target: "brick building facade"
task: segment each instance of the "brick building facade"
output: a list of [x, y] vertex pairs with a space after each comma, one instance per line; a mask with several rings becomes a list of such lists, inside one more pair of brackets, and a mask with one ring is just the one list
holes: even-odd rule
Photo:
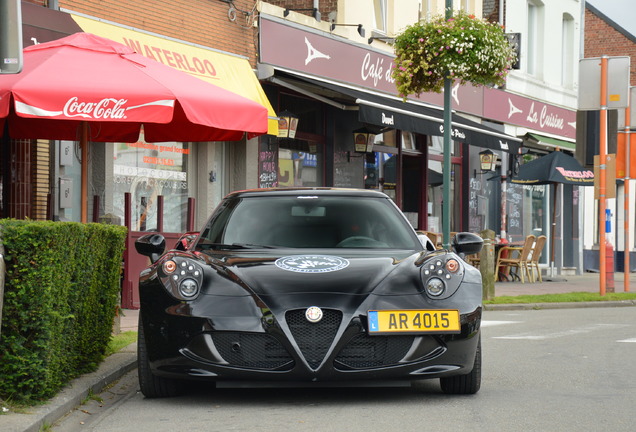
[[589, 4], [587, 4], [585, 13], [584, 56], [586, 58], [600, 57], [604, 55], [611, 56], [628, 56], [631, 58], [630, 71], [630, 85], [636, 85], [636, 37], [627, 32], [598, 10]]
[[60, 9], [83, 14], [166, 36], [190, 42], [211, 48], [247, 57], [255, 67], [256, 51], [256, 29], [253, 24], [257, 13], [255, 0], [234, 0], [230, 3], [220, 1], [198, 0], [176, 0], [168, 2], [155, 2], [116, 0], [105, 2], [97, 2], [90, 0], [61, 0], [59, 4]]

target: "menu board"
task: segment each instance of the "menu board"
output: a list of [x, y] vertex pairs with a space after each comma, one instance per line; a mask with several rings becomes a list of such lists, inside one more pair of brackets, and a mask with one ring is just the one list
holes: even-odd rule
[[486, 220], [485, 221], [486, 213], [486, 209], [483, 208], [483, 204], [486, 202], [481, 178], [471, 177], [469, 185], [469, 215], [468, 228], [470, 232], [479, 233], [485, 228]]
[[507, 193], [506, 198], [507, 202], [507, 232], [510, 238], [514, 240], [522, 239], [524, 238], [523, 231], [523, 202], [524, 186], [512, 183], [508, 183], [507, 188]]
[[260, 141], [259, 148], [258, 164], [259, 172], [259, 188], [278, 187], [278, 144], [268, 138], [265, 138]]
[[363, 180], [363, 165], [359, 162], [360, 158], [352, 159], [346, 151], [336, 151], [334, 154], [334, 187], [355, 187], [364, 188]]

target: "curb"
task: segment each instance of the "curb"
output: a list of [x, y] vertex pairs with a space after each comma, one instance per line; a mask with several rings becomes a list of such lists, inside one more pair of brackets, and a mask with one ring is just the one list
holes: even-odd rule
[[14, 413], [0, 416], [0, 423], [2, 423], [2, 430], [8, 432], [38, 432], [48, 426], [52, 425], [74, 409], [81, 405], [90, 394], [98, 394], [106, 387], [137, 367], [136, 342], [122, 350], [107, 357], [100, 365], [97, 371], [83, 375], [72, 381], [55, 396], [44, 405], [31, 408], [26, 414]]
[[536, 303], [514, 304], [484, 304], [484, 310], [487, 311], [520, 310], [531, 310], [554, 309], [592, 308], [619, 307], [623, 307], [636, 306], [636, 300], [622, 300], [618, 301], [607, 301], [585, 302], [572, 302], [550, 303]]

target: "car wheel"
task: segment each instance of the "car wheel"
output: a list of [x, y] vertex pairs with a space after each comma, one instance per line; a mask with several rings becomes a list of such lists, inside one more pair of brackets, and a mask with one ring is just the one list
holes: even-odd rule
[[447, 394], [474, 394], [479, 391], [481, 382], [481, 338], [478, 342], [473, 368], [471, 372], [467, 374], [448, 377], [440, 378], [440, 382], [442, 391]]
[[141, 392], [148, 398], [158, 398], [175, 396], [181, 393], [181, 386], [179, 381], [155, 376], [151, 371], [148, 358], [143, 325], [140, 312], [138, 327], [138, 340], [137, 349], [138, 375]]

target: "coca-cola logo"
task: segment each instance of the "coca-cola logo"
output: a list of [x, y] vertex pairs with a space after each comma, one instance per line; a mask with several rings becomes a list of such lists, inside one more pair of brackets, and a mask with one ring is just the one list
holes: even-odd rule
[[126, 109], [124, 106], [128, 100], [124, 99], [105, 98], [97, 102], [82, 102], [78, 100], [78, 97], [71, 97], [66, 103], [64, 107], [63, 112], [66, 117], [79, 117], [97, 119], [122, 119], [126, 118]]

